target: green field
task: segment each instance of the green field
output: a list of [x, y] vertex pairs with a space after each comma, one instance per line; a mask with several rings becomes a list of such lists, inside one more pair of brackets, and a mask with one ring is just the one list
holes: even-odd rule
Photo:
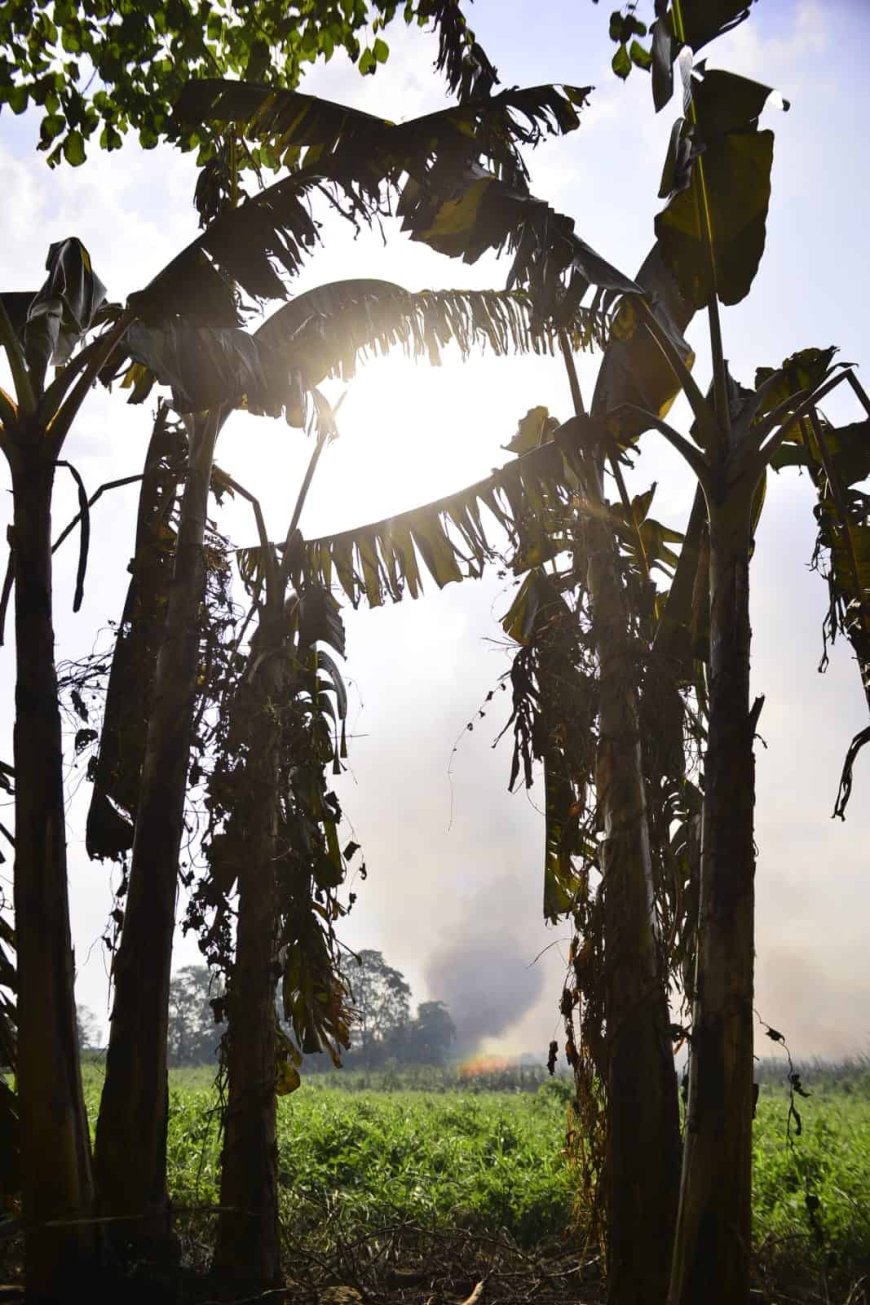
[[[328, 1266], [332, 1280], [352, 1280], [368, 1266], [419, 1259], [423, 1238], [489, 1239], [521, 1257], [546, 1244], [551, 1256], [578, 1244], [582, 1236], [571, 1223], [573, 1176], [564, 1153], [567, 1088], [556, 1081], [532, 1092], [349, 1090], [313, 1080], [280, 1102], [279, 1149], [283, 1215], [289, 1263]], [[789, 1143], [786, 1134], [787, 1098], [780, 1088], [762, 1085], [756, 1123], [755, 1218], [758, 1281], [767, 1301], [814, 1300], [863, 1301], [849, 1289], [870, 1271], [870, 1099], [865, 1078], [853, 1082], [822, 1082], [808, 1101], [801, 1100], [802, 1132]], [[179, 1226], [189, 1259], [199, 1266], [207, 1260], [213, 1205], [217, 1204], [218, 1146], [216, 1100], [207, 1071], [177, 1071], [172, 1074], [169, 1150], [170, 1185], [179, 1213]], [[99, 1088], [99, 1068], [91, 1066], [87, 1086], [92, 1116]]]

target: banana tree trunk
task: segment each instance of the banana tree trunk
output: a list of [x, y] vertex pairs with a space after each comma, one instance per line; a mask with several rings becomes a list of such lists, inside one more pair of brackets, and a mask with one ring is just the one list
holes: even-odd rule
[[710, 679], [708, 741], [705, 768], [697, 963], [692, 1028], [689, 1092], [679, 1211], [669, 1301], [672, 1305], [745, 1305], [749, 1298], [751, 1218], [751, 1142], [753, 1099], [754, 842], [753, 837], [754, 779], [753, 741], [755, 717], [749, 706], [750, 635], [749, 610], [749, 568], [752, 490], [740, 484], [724, 503], [710, 502]]
[[275, 1285], [280, 1280], [276, 1118], [276, 1021], [275, 1010], [277, 917], [275, 868], [279, 805], [281, 725], [280, 708], [286, 698], [281, 604], [277, 616], [260, 626], [264, 660], [256, 677], [251, 713], [245, 803], [247, 813], [246, 856], [239, 866], [236, 956], [228, 987], [226, 1056], [228, 1091], [222, 1158], [220, 1214], [213, 1269], [223, 1277], [261, 1287]]
[[77, 1274], [87, 1269], [96, 1248], [95, 1225], [84, 1222], [94, 1213], [89, 1135], [80, 1079], [67, 882], [61, 731], [54, 657], [50, 513], [54, 468], [41, 451], [27, 450], [17, 456], [12, 468], [14, 504], [13, 533], [17, 665], [14, 752], [16, 780], [14, 897], [17, 953], [18, 1087], [27, 1291], [36, 1300], [55, 1300], [70, 1290]]
[[[607, 1145], [604, 1181], [607, 1234], [607, 1288], [609, 1305], [656, 1305], [666, 1298], [679, 1180], [680, 1141], [677, 1091], [666, 990], [658, 953], [653, 902], [653, 881], [641, 753], [636, 656], [614, 538], [603, 514], [596, 512], [587, 529], [587, 576], [600, 678], [600, 734], [596, 784], [606, 834], [601, 850], [604, 899], [605, 1005], [607, 1028]], [[593, 511], [604, 506], [599, 467], [586, 478]]]
[[191, 434], [188, 478], [181, 504], [176, 558], [163, 637], [157, 663], [144, 756], [123, 930], [112, 969], [115, 988], [105, 1079], [96, 1134], [95, 1164], [100, 1211], [125, 1218], [107, 1226], [120, 1245], [134, 1245], [138, 1254], [162, 1256], [169, 1248], [170, 1226], [166, 1179], [168, 1003], [179, 851], [181, 844], [199, 651], [199, 610], [204, 596], [206, 571], [204, 540], [210, 479], [218, 422], [212, 415], [195, 421]]

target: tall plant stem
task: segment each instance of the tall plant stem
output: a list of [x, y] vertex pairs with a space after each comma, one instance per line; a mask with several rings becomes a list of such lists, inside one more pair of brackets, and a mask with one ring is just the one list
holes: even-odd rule
[[93, 1204], [90, 1145], [80, 1078], [67, 882], [61, 730], [54, 659], [50, 509], [55, 466], [46, 456], [43, 439], [31, 433], [13, 461], [16, 670], [14, 749], [16, 784], [16, 824], [14, 896], [16, 924], [18, 1052], [17, 1076], [20, 1122], [27, 1299], [52, 1301], [75, 1296], [77, 1276], [91, 1266], [96, 1244], [93, 1226], [87, 1223]]
[[279, 579], [282, 587], [286, 585], [290, 570], [293, 537], [297, 530], [306, 499], [321, 456], [328, 439], [328, 432], [321, 430], [305, 472], [296, 500], [285, 540], [282, 562], [279, 573]]
[[[587, 458], [583, 484], [591, 510], [584, 529], [587, 561], [587, 580], [599, 668], [600, 717], [596, 783], [605, 836], [600, 848], [604, 898], [605, 1014], [607, 1029], [607, 1136], [604, 1184], [607, 1231], [607, 1288], [609, 1305], [659, 1305], [665, 1298], [676, 1207], [679, 1167], [678, 1103], [665, 984], [659, 961], [655, 925], [652, 868], [640, 739], [637, 652], [632, 636], [616, 541], [603, 497], [603, 465]], [[573, 357], [563, 343], [563, 352], [577, 416], [584, 414]]]
[[284, 607], [293, 538], [329, 432], [325, 427], [319, 434], [294, 505], [280, 568], [273, 564], [274, 549], [268, 543], [260, 505], [254, 496], [242, 491], [254, 507], [266, 575], [266, 600], [248, 660], [255, 670], [232, 708], [243, 715], [238, 724], [248, 740], [244, 791], [240, 809], [229, 817], [245, 824], [245, 856], [238, 866], [238, 917], [235, 959], [228, 982], [227, 1001], [228, 1027], [225, 1048], [228, 1088], [221, 1175], [221, 1212], [214, 1258], [215, 1271], [236, 1281], [262, 1287], [276, 1283], [280, 1276], [276, 1119], [276, 1044], [275, 987], [280, 968], [277, 962], [278, 919], [276, 866], [281, 776], [282, 715], [288, 696], [287, 667], [292, 648]]
[[104, 1088], [97, 1127], [95, 1157], [99, 1204], [104, 1213], [128, 1218], [109, 1226], [121, 1243], [132, 1242], [142, 1254], [166, 1249], [169, 1237], [169, 1207], [166, 1184], [167, 1074], [166, 1049], [169, 989], [178, 863], [182, 834], [199, 650], [199, 610], [204, 594], [206, 570], [204, 544], [209, 486], [220, 416], [216, 413], [194, 419], [190, 442], [188, 478], [181, 506], [175, 565], [162, 641], [157, 662], [144, 756], [123, 930], [113, 967], [115, 990]]
[[276, 1117], [276, 1018], [275, 1009], [277, 921], [276, 866], [281, 767], [282, 709], [286, 701], [286, 626], [282, 604], [272, 592], [258, 628], [256, 642], [259, 665], [247, 692], [239, 699], [248, 719], [241, 722], [249, 738], [244, 794], [245, 855], [239, 862], [236, 955], [227, 987], [228, 1028], [224, 1047], [228, 1086], [221, 1168], [221, 1209], [214, 1258], [214, 1270], [225, 1277], [261, 1288], [275, 1285], [280, 1277]]
[[[724, 440], [728, 441], [731, 424], [730, 410], [728, 401], [727, 372], [723, 349], [721, 325], [717, 293], [714, 288], [708, 306], [708, 318], [710, 330], [711, 355], [714, 384], [714, 403], [718, 425], [724, 433]], [[706, 205], [706, 190], [703, 178], [703, 167], [699, 159], [699, 172]]]
[[710, 680], [707, 753], [705, 760], [700, 902], [687, 1116], [680, 1200], [668, 1305], [744, 1305], [748, 1302], [751, 1224], [751, 1130], [753, 1094], [754, 843], [753, 839], [754, 771], [753, 740], [757, 712], [749, 707], [750, 638], [749, 607], [749, 566], [753, 485], [745, 480], [720, 497], [708, 498], [710, 533]]
[[[610, 468], [616, 482], [621, 502], [634, 531], [638, 548], [638, 554], [645, 573], [649, 579], [649, 565], [643, 537], [627, 489], [618, 460], [614, 455], [609, 460]], [[575, 415], [579, 417], [585, 416], [585, 407], [570, 344], [564, 333], [560, 333], [559, 342], [566, 369]]]

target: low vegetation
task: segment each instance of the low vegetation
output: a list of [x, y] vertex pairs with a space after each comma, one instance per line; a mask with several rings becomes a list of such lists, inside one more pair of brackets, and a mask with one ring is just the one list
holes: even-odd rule
[[[377, 1296], [432, 1287], [461, 1292], [488, 1274], [490, 1299], [516, 1300], [537, 1282], [543, 1298], [576, 1297], [580, 1281], [591, 1300], [598, 1280], [594, 1247], [578, 1262], [576, 1223], [584, 1214], [572, 1207], [576, 1183], [564, 1147], [571, 1094], [569, 1082], [557, 1077], [528, 1090], [537, 1066], [498, 1070], [501, 1091], [487, 1090], [457, 1069], [431, 1067], [309, 1077], [297, 1092], [279, 1102], [279, 1164], [283, 1239], [288, 1275], [303, 1282], [352, 1284]], [[857, 1061], [799, 1066], [809, 1097], [799, 1101], [800, 1129], [788, 1116], [788, 1092], [782, 1063], [762, 1063], [754, 1140], [755, 1299], [775, 1304], [824, 1301], [862, 1305], [870, 1261], [870, 1064]], [[170, 1090], [169, 1179], [186, 1259], [193, 1268], [206, 1268], [219, 1189], [218, 1098], [209, 1069], [174, 1070]], [[93, 1061], [86, 1069], [86, 1099], [93, 1119], [99, 1098], [101, 1066]]]

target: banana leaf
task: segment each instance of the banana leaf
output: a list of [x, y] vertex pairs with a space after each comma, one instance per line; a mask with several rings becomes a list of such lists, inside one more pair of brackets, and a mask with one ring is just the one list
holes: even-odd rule
[[[553, 351], [554, 332], [537, 321], [526, 294], [485, 291], [410, 292], [387, 281], [352, 280], [332, 283], [297, 296], [271, 316], [253, 335], [238, 328], [196, 327], [178, 318], [158, 328], [132, 324], [113, 360], [112, 373], [117, 373], [122, 352], [140, 366], [130, 402], [143, 402], [150, 388], [145, 375], [171, 387], [175, 408], [187, 413], [228, 406], [285, 418], [290, 425], [305, 425], [310, 392], [325, 376], [352, 377], [359, 358], [401, 348], [406, 356], [439, 364], [442, 347], [455, 342], [464, 358], [477, 349], [489, 349], [499, 357], [511, 352], [542, 353]], [[566, 330], [577, 349], [604, 342], [607, 323], [604, 314], [578, 308]]]
[[326, 190], [346, 217], [358, 225], [380, 210], [385, 189], [394, 191], [406, 175], [437, 176], [443, 186], [482, 157], [522, 182], [524, 171], [515, 143], [534, 143], [544, 133], [575, 129], [586, 92], [572, 88], [546, 87], [510, 92], [397, 125], [350, 108], [296, 93], [217, 79], [191, 83], [175, 110], [179, 120], [189, 124], [231, 124], [254, 135], [277, 132], [285, 163], [293, 168], [291, 174], [234, 207], [227, 208], [143, 290], [129, 299], [129, 306], [150, 325], [174, 315], [195, 316], [213, 326], [241, 326], [236, 287], [256, 299], [287, 297], [284, 282], [276, 269], [293, 276], [320, 235], [308, 206], [314, 191]]
[[39, 291], [3, 293], [2, 300], [13, 328], [22, 340], [25, 357], [36, 392], [41, 394], [49, 365], [60, 366], [67, 362], [74, 349], [91, 325], [106, 296], [106, 289], [93, 270], [89, 253], [78, 237], [72, 237], [51, 244], [46, 260], [47, 278]]
[[[548, 549], [553, 509], [559, 502], [566, 507], [570, 496], [568, 470], [575, 465], [578, 452], [574, 431], [566, 431], [563, 436], [520, 458], [465, 489], [408, 512], [352, 530], [307, 541], [304, 564], [307, 576], [328, 588], [335, 583], [355, 607], [362, 601], [375, 608], [389, 599], [399, 602], [405, 593], [418, 598], [426, 571], [439, 587], [469, 577], [480, 577], [487, 562], [500, 559], [505, 548], [519, 553], [527, 562]], [[238, 550], [237, 557], [242, 575], [249, 584], [255, 583], [262, 563], [260, 548]]]
[[689, 116], [679, 122], [672, 135], [660, 195], [671, 198], [654, 220], [664, 260], [687, 300], [700, 310], [715, 296], [724, 304], [736, 304], [748, 294], [764, 250], [773, 150], [773, 132], [758, 128], [759, 117], [771, 93], [771, 88], [725, 71], [713, 70], [700, 74], [700, 68], [692, 74], [687, 92], [691, 107]]

